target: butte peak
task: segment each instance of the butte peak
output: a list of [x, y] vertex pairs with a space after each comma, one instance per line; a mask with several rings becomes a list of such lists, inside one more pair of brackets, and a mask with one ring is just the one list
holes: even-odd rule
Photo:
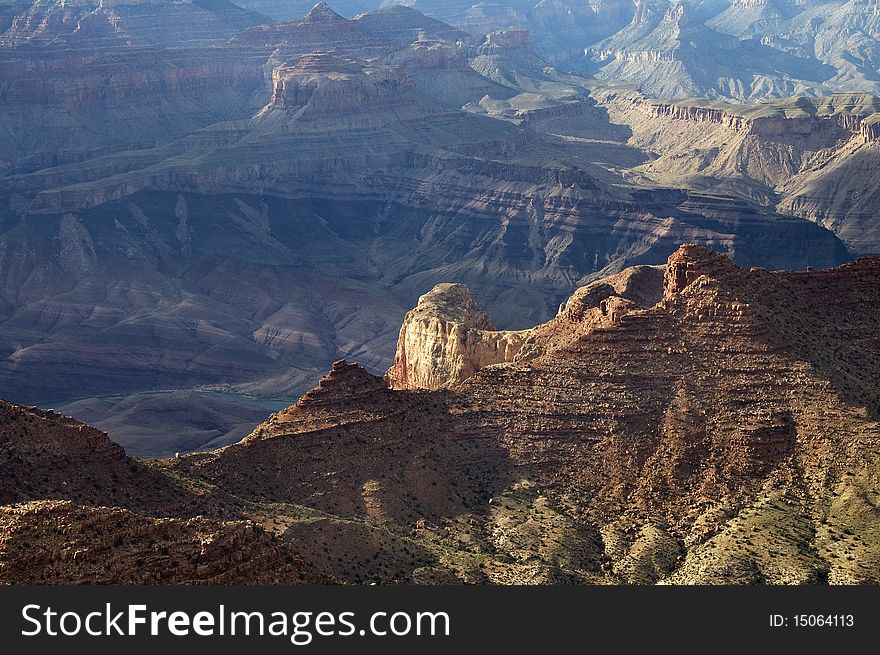
[[334, 362], [330, 370], [319, 382], [318, 386], [303, 395], [295, 406], [301, 409], [319, 406], [334, 402], [337, 397], [342, 396], [348, 397], [384, 391], [387, 387], [382, 378], [372, 375], [357, 363], [350, 363], [345, 360], [339, 360]]
[[534, 45], [531, 34], [528, 30], [514, 27], [497, 30], [486, 35], [483, 43], [480, 48], [480, 51], [485, 53], [494, 49], [502, 49], [519, 50], [534, 54]]
[[417, 306], [408, 314], [407, 319], [414, 320], [429, 318], [434, 318], [476, 329], [495, 330], [495, 324], [491, 318], [476, 302], [467, 286], [457, 283], [440, 283], [419, 298]]
[[736, 264], [728, 257], [722, 254], [694, 244], [684, 244], [668, 258], [664, 276], [664, 290], [666, 296], [680, 292], [698, 278], [704, 275], [714, 277], [724, 272], [736, 270]]
[[496, 330], [494, 322], [476, 302], [467, 287], [461, 284], [437, 284], [431, 291], [420, 297], [418, 305], [405, 316], [400, 332], [395, 359], [385, 378], [394, 389], [437, 389], [453, 387], [486, 366], [512, 361], [521, 348], [528, 332]]
[[348, 21], [344, 17], [337, 13], [325, 2], [320, 2], [313, 7], [303, 19], [303, 22], [322, 23]]
[[378, 115], [401, 102], [401, 96], [412, 90], [413, 83], [404, 69], [398, 66], [390, 66], [377, 61], [363, 62], [335, 52], [320, 52], [304, 55], [291, 64], [282, 65], [273, 70], [273, 97], [266, 110], [281, 110], [294, 113], [298, 118], [323, 119], [332, 116], [370, 112]]

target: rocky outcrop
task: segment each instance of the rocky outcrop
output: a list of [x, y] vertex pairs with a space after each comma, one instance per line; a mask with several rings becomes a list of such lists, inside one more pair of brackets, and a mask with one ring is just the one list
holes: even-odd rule
[[328, 53], [316, 53], [303, 56], [294, 63], [276, 68], [272, 76], [274, 92], [267, 110], [278, 109], [297, 113], [298, 118], [321, 117], [350, 113], [397, 102], [400, 95], [413, 88], [412, 82], [403, 68], [373, 63], [360, 63], [352, 59], [338, 57]]
[[119, 508], [81, 507], [68, 502], [37, 501], [0, 507], [0, 584], [37, 584], [41, 585], [114, 584], [134, 585], [157, 584], [187, 585], [198, 584], [324, 584], [332, 582], [307, 565], [293, 547], [248, 521], [214, 521], [202, 518], [178, 519], [145, 517]]
[[[653, 101], [637, 96], [631, 96], [630, 101], [634, 107], [653, 117], [666, 117], [676, 120], [681, 120], [691, 122], [708, 122], [726, 126], [738, 130], [746, 128], [750, 123], [742, 117], [730, 114], [720, 109], [690, 105], [685, 105]], [[616, 98], [612, 96], [606, 96], [606, 101], [614, 102]]]
[[[687, 245], [674, 252], [665, 267], [636, 267], [581, 288], [550, 322], [531, 328], [528, 357], [483, 367], [449, 390], [385, 389], [352, 366], [338, 363], [326, 382], [301, 404], [264, 424], [266, 435], [206, 456], [182, 457], [178, 471], [227, 488], [252, 502], [296, 503], [413, 538], [425, 551], [431, 569], [409, 574], [419, 580], [470, 580], [474, 558], [482, 564], [482, 582], [536, 582], [527, 562], [546, 567], [545, 581], [656, 583], [797, 583], [875, 581], [878, 550], [870, 538], [880, 518], [864, 499], [875, 493], [880, 399], [876, 391], [880, 258], [868, 258], [828, 271], [780, 272], [741, 269], [720, 254]], [[446, 313], [451, 321], [490, 330], [491, 321], [460, 288], [452, 287]], [[336, 388], [336, 402], [311, 402]], [[447, 376], [450, 366], [438, 357], [437, 370]], [[397, 564], [382, 579], [400, 579]]]
[[476, 304], [467, 287], [459, 284], [440, 284], [419, 299], [418, 305], [405, 316], [399, 335], [395, 360], [385, 376], [394, 389], [436, 389], [452, 387], [487, 365], [513, 361], [527, 336], [527, 331], [497, 331], [490, 317]]
[[[11, 331], [4, 346], [11, 354], [0, 367], [0, 388], [14, 389], [18, 400], [38, 400], [86, 387], [90, 395], [119, 393], [123, 378], [129, 392], [202, 385], [277, 395], [303, 392], [332, 360], [355, 355], [379, 371], [390, 366], [404, 306], [418, 297], [425, 275], [468, 282], [498, 320], [514, 326], [528, 322], [511, 298], [529, 293], [533, 323], [550, 317], [579, 281], [607, 264], [619, 271], [637, 256], [641, 262], [661, 262], [682, 240], [721, 244], [746, 262], [772, 267], [824, 266], [846, 260], [846, 252], [831, 234], [804, 220], [759, 213], [742, 201], [676, 191], [618, 192], [584, 167], [540, 163], [545, 151], [524, 128], [432, 104], [416, 91], [387, 92], [362, 69], [325, 83], [335, 73], [297, 71], [278, 93], [279, 104], [253, 120], [200, 131], [185, 140], [191, 154], [135, 163], [145, 169], [117, 173], [120, 158], [108, 158], [109, 177], [101, 165], [79, 166], [14, 179], [17, 194], [48, 184], [25, 208], [42, 219], [20, 223], [24, 247], [2, 251], [4, 270], [22, 272], [7, 284], [20, 330], [31, 329], [40, 346], [24, 349]], [[351, 84], [360, 84], [374, 104], [327, 106], [333, 94]], [[27, 296], [26, 271], [46, 271], [45, 296]], [[118, 334], [110, 344], [81, 340], [86, 306], [96, 335]], [[73, 278], [115, 288], [83, 297]], [[155, 283], [148, 293], [128, 294], [146, 272]], [[223, 216], [224, 230], [216, 230], [217, 215]], [[345, 299], [327, 305], [323, 296]], [[139, 319], [127, 320], [136, 305]]]
[[628, 93], [620, 94], [612, 91], [598, 94], [604, 103], [626, 105], [652, 118], [668, 119], [693, 123], [711, 123], [749, 135], [764, 137], [802, 136], [844, 130], [852, 135], [860, 132], [868, 138], [862, 126], [863, 115], [843, 111], [820, 115], [816, 106], [807, 108], [814, 115], [787, 117], [784, 107], [774, 108], [771, 103], [766, 106], [765, 112], [775, 114], [770, 116], [748, 115], [760, 113], [756, 111], [740, 114], [733, 111], [711, 106], [708, 101], [702, 105], [697, 102], [677, 103], [649, 99], [639, 94]]
[[675, 62], [678, 54], [674, 51], [631, 51], [607, 49], [586, 50], [584, 55], [603, 61], [611, 59], [629, 64], [648, 63], [666, 63]]
[[107, 434], [71, 418], [53, 412], [27, 408], [0, 400], [0, 452], [4, 473], [0, 482], [0, 504], [18, 503], [46, 499], [68, 500], [78, 504], [126, 507], [135, 511], [157, 512], [166, 515], [216, 514], [220, 510], [214, 502], [201, 499], [139, 462], [128, 457], [122, 447], [110, 440]]
[[880, 113], [875, 113], [859, 123], [858, 127], [861, 135], [866, 143], [880, 141]]

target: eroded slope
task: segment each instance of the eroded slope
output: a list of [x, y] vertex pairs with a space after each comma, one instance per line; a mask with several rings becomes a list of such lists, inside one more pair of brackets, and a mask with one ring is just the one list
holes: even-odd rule
[[[295, 535], [319, 517], [344, 534], [346, 525], [394, 536], [406, 551], [417, 545], [425, 553], [408, 575], [398, 568], [386, 579], [514, 581], [745, 582], [850, 582], [874, 580], [878, 515], [875, 501], [878, 442], [878, 260], [870, 258], [836, 269], [791, 274], [739, 269], [726, 257], [691, 246], [676, 251], [664, 269], [636, 270], [580, 293], [550, 322], [532, 329], [523, 349], [507, 363], [489, 363], [447, 390], [388, 389], [383, 380], [344, 362], [296, 406], [278, 414], [238, 446], [168, 464], [182, 474], [209, 480], [266, 508], [261, 520]], [[361, 580], [370, 578], [370, 566], [349, 564]]]

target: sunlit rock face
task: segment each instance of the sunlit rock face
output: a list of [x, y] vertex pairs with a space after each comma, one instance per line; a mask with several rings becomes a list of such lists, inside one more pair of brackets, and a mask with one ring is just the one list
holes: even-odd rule
[[514, 361], [529, 331], [498, 331], [487, 314], [477, 306], [466, 286], [455, 284], [440, 284], [420, 298], [417, 307], [406, 314], [399, 336], [395, 361], [386, 376], [393, 388], [413, 388], [436, 389], [454, 386], [486, 365]]

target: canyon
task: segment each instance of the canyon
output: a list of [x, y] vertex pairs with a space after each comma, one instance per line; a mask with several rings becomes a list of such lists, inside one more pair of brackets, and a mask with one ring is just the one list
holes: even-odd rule
[[875, 0], [606, 0], [479, 3], [454, 1], [0, 0], [0, 399], [0, 584], [863, 584], [880, 582], [880, 387], [880, 155], [879, 6]]
[[[423, 297], [401, 328], [401, 347], [416, 371], [436, 370], [435, 377], [400, 376], [401, 351], [386, 380], [353, 363], [336, 361], [317, 387], [272, 416], [241, 442], [217, 450], [158, 460], [132, 461], [101, 432], [56, 414], [5, 404], [0, 425], [4, 458], [18, 477], [4, 495], [0, 564], [1, 579], [76, 582], [91, 578], [130, 580], [138, 540], [95, 563], [113, 535], [167, 535], [154, 543], [168, 545], [151, 562], [175, 561], [177, 581], [211, 582], [218, 562], [236, 562], [235, 551], [254, 553], [243, 560], [258, 568], [288, 558], [290, 569], [273, 569], [281, 580], [291, 573], [304, 579], [392, 583], [845, 584], [877, 582], [880, 517], [876, 506], [880, 400], [877, 389], [880, 258], [868, 256], [832, 269], [788, 273], [738, 267], [726, 256], [689, 244], [676, 250], [662, 266], [638, 266], [580, 288], [548, 322], [525, 329], [520, 349], [492, 362], [464, 344], [501, 337], [475, 302], [452, 312], [467, 290], [445, 284]], [[194, 562], [191, 535], [219, 531]], [[81, 463], [106, 469], [104, 475], [73, 477]], [[430, 326], [434, 340], [404, 338], [415, 327]], [[70, 542], [67, 537], [91, 529], [107, 536]], [[149, 504], [165, 495], [161, 511]]]
[[[135, 455], [157, 457], [234, 442], [255, 423], [255, 407], [291, 402], [338, 358], [354, 359], [376, 371], [393, 364], [397, 332], [407, 308], [436, 283], [464, 284], [505, 330], [516, 331], [546, 320], [576, 288], [631, 266], [661, 264], [685, 240], [724, 251], [742, 265], [781, 269], [835, 266], [872, 249], [873, 217], [865, 204], [844, 203], [824, 175], [792, 178], [786, 202], [777, 202], [775, 188], [747, 193], [735, 178], [701, 184], [662, 165], [624, 91], [578, 72], [556, 67], [542, 56], [541, 36], [512, 25], [480, 36], [397, 4], [346, 19], [322, 2], [298, 19], [282, 23], [231, 5], [165, 1], [148, 5], [133, 3], [5, 3], [1, 55], [0, 115], [11, 136], [0, 148], [0, 397], [70, 412], [106, 429]], [[860, 124], [869, 135], [873, 121], [861, 108], [842, 107], [829, 139]], [[179, 22], [202, 20], [199, 38], [180, 38]], [[205, 398], [206, 409], [187, 412], [181, 398]], [[81, 26], [87, 14], [97, 27], [96, 36]], [[864, 161], [866, 150], [838, 163]]]
[[637, 168], [656, 182], [702, 190], [714, 189], [756, 201], [783, 214], [801, 216], [833, 230], [855, 254], [880, 252], [880, 241], [872, 208], [878, 185], [872, 170], [878, 154], [878, 96], [858, 93], [844, 93], [818, 98], [803, 97], [748, 105], [705, 101], [657, 101], [634, 92], [607, 90], [596, 95], [600, 104], [607, 108], [613, 120], [632, 128], [629, 144], [656, 153], [657, 157]]

